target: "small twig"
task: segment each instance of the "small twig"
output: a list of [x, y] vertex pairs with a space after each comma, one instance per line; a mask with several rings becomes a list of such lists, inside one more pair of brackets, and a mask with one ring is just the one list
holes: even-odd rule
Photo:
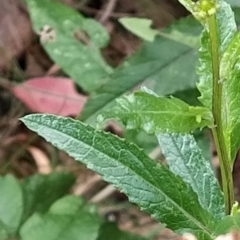
[[[83, 12], [90, 14], [102, 14], [100, 15], [104, 14], [104, 10], [99, 10], [95, 9], [85, 6], [75, 6], [75, 8]], [[130, 17], [139, 17], [144, 15], [142, 14], [133, 14], [117, 12], [112, 12], [109, 16], [109, 18], [113, 18]]]
[[108, 185], [108, 186], [104, 188], [104, 189], [99, 192], [94, 196], [90, 199], [90, 202], [95, 203], [101, 202], [102, 201], [114, 193], [116, 189], [112, 185]]
[[9, 91], [11, 91], [12, 86], [13, 84], [8, 80], [4, 78], [0, 77], [0, 86], [4, 88]]
[[37, 147], [29, 146], [27, 149], [31, 154], [34, 159], [38, 169], [38, 173], [43, 174], [48, 174], [52, 172], [51, 164], [50, 163], [49, 159], [45, 153]]
[[117, 2], [117, 0], [109, 0], [108, 3], [107, 3], [104, 11], [102, 15], [101, 13], [101, 15], [98, 20], [100, 21], [98, 22], [105, 23], [107, 21], [111, 14], [113, 12]]
[[101, 177], [100, 175], [96, 175], [94, 176], [89, 179], [83, 184], [81, 184], [75, 187], [74, 192], [75, 195], [82, 195], [89, 191], [94, 185], [101, 181]]
[[88, 4], [89, 0], [81, 0], [80, 2], [76, 3], [77, 4], [73, 7], [76, 8], [76, 6], [80, 7]]
[[153, 150], [149, 155], [150, 158], [154, 160], [157, 160], [161, 155], [162, 154], [161, 151], [160, 147], [157, 147], [154, 149]]
[[62, 69], [57, 65], [55, 64], [51, 66], [47, 71], [45, 75], [45, 76], [49, 76], [54, 75], [60, 71]]

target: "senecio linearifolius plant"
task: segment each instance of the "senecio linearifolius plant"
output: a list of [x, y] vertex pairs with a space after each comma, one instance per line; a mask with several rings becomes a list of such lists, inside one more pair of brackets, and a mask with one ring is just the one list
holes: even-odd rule
[[[30, 129], [36, 132], [58, 148], [66, 152], [77, 160], [85, 164], [127, 195], [130, 201], [139, 205], [141, 209], [150, 213], [152, 217], [179, 234], [192, 233], [199, 239], [213, 239], [220, 234], [224, 234], [232, 230], [240, 230], [240, 216], [237, 205], [234, 201], [232, 170], [235, 157], [240, 145], [240, 50], [240, 38], [231, 7], [224, 0], [201, 0], [197, 1], [185, 0], [179, 0], [203, 26], [197, 71], [199, 78], [197, 87], [201, 94], [199, 98], [203, 106], [191, 106], [179, 99], [172, 97], [160, 97], [146, 88], [142, 90], [118, 99], [112, 107], [101, 113], [97, 120], [102, 121], [112, 118], [120, 120], [130, 129], [143, 129], [148, 133], [155, 134], [168, 164], [167, 166], [153, 160], [134, 144], [108, 133], [96, 129], [82, 122], [57, 116], [44, 114], [32, 114], [21, 119]], [[222, 192], [212, 170], [210, 163], [204, 158], [194, 138], [190, 133], [197, 129], [202, 129], [207, 126], [212, 132], [219, 159], [222, 179]]]

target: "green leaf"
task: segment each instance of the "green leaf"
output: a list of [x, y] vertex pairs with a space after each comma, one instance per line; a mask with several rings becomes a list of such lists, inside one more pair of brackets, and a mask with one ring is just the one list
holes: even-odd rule
[[[158, 36], [154, 42], [144, 42], [142, 48], [125, 61], [121, 66], [116, 69], [109, 82], [108, 82], [92, 94], [81, 114], [81, 119], [90, 122], [93, 118], [95, 122], [95, 116], [105, 108], [110, 109], [113, 104], [114, 99], [138, 86], [142, 83], [152, 89], [159, 95], [165, 95], [195, 87], [197, 78], [195, 71], [195, 67], [197, 63], [197, 49], [186, 44], [186, 36], [189, 43], [189, 38], [199, 36], [202, 26], [191, 17], [179, 20], [168, 28], [162, 31], [166, 36]], [[169, 37], [172, 33], [176, 31], [185, 37], [184, 39], [179, 37]], [[193, 45], [191, 41], [189, 45]]]
[[202, 208], [198, 202], [197, 196], [189, 186], [184, 183], [181, 179], [173, 174], [163, 165], [152, 160], [146, 155], [138, 147], [115, 136], [95, 129], [80, 122], [72, 119], [49, 115], [36, 114], [27, 116], [21, 119], [29, 128], [37, 133], [58, 148], [64, 151], [77, 160], [87, 165], [87, 167], [93, 170], [102, 176], [104, 180], [109, 182], [122, 191], [128, 196], [130, 201], [139, 205], [141, 209], [149, 212], [154, 218], [163, 223], [167, 223], [167, 227], [179, 233], [191, 232], [201, 239], [210, 239], [211, 229], [214, 222], [213, 218], [207, 211]]
[[198, 45], [198, 41], [199, 43], [198, 37], [186, 34], [181, 32], [176, 29], [168, 28], [172, 30], [168, 31], [161, 31], [151, 28], [152, 22], [152, 20], [148, 19], [140, 18], [128, 17], [124, 17], [119, 20], [120, 23], [128, 30], [137, 36], [147, 41], [154, 41], [155, 37], [158, 35], [160, 35], [164, 37], [175, 41], [178, 42], [180, 41], [181, 43], [191, 47], [196, 48]]
[[[192, 89], [196, 87], [196, 82], [198, 78], [196, 74], [195, 68], [198, 62], [198, 56], [197, 49], [192, 47], [193, 45], [190, 39], [198, 37], [201, 33], [202, 26], [192, 17], [188, 17], [180, 20], [163, 30], [161, 36], [157, 37], [154, 42], [144, 42], [142, 48], [125, 61], [114, 73], [111, 77], [111, 80], [104, 85], [91, 95], [81, 115], [82, 120], [90, 122], [95, 122], [96, 115], [104, 109], [102, 108], [108, 109], [112, 106], [114, 99], [138, 86], [143, 82], [148, 87], [152, 89], [159, 95], [163, 96], [188, 89]], [[211, 66], [209, 58], [205, 60], [203, 55], [203, 63], [206, 62], [207, 70], [208, 74], [211, 74]], [[203, 91], [206, 90], [211, 92], [211, 81], [206, 81], [206, 87], [203, 86]], [[240, 22], [240, 13], [239, 9], [235, 9], [238, 25]], [[172, 36], [174, 32], [178, 32], [178, 38]], [[200, 74], [201, 82], [207, 78], [203, 75], [201, 79], [201, 71]], [[186, 43], [186, 37], [190, 42], [189, 46]], [[179, 35], [183, 35], [184, 39], [179, 37]], [[211, 76], [206, 75], [211, 80]], [[211, 95], [207, 99], [211, 100]], [[208, 101], [205, 106], [209, 106]]]
[[100, 225], [100, 220], [95, 210], [93, 211], [79, 198], [75, 196], [68, 196], [59, 200], [53, 204], [48, 213], [44, 215], [37, 213], [30, 217], [20, 230], [20, 235], [22, 240], [57, 240], [67, 240], [65, 239], [74, 240], [96, 240], [98, 233]]
[[232, 207], [230, 214], [232, 216], [240, 213], [239, 204], [236, 200]]
[[111, 240], [113, 239], [116, 240], [147, 240], [147, 239], [136, 235], [121, 231], [120, 231], [115, 223], [105, 222], [101, 227], [99, 233], [99, 238], [98, 236], [97, 240]]
[[[39, 33], [42, 28], [44, 32], [40, 33], [40, 39], [44, 48], [54, 62], [61, 67], [64, 72], [68, 74], [71, 78], [85, 90], [90, 92], [93, 91], [108, 80], [108, 75], [112, 73], [112, 69], [105, 62], [101, 55], [99, 48], [104, 47], [108, 43], [109, 37], [104, 27], [92, 19], [86, 19], [75, 10], [62, 4], [52, 0], [26, 0], [33, 26], [35, 31]], [[55, 36], [53, 40], [48, 40], [47, 35], [52, 33]]]
[[13, 237], [15, 235], [20, 224], [21, 219], [23, 211], [23, 198], [21, 188], [19, 184], [16, 179], [12, 176], [8, 175], [4, 177], [0, 175], [0, 239], [5, 239]]
[[[222, 57], [220, 65], [220, 77], [222, 82], [229, 81], [229, 82], [231, 81], [227, 78], [232, 77], [228, 75], [232, 75], [232, 71], [233, 71], [240, 58], [239, 56], [240, 52], [239, 41], [240, 43], [240, 33], [238, 33], [232, 40], [229, 45]], [[226, 88], [228, 86], [227, 84]]]
[[24, 195], [24, 215], [23, 219], [25, 220], [31, 215], [36, 212], [46, 212], [53, 203], [58, 199], [65, 195], [69, 191], [70, 187], [74, 184], [75, 180], [74, 176], [72, 174], [68, 173], [59, 172], [55, 172], [48, 175], [35, 175], [24, 179], [22, 183], [22, 187]]
[[214, 231], [214, 235], [216, 236], [229, 233], [229, 232], [234, 230], [236, 231], [240, 231], [240, 214], [236, 214], [238, 215], [231, 216], [227, 216], [224, 218], [219, 222], [218, 222]]
[[[219, 81], [223, 86], [223, 106], [222, 113], [224, 121], [224, 132], [229, 158], [233, 162], [236, 156], [236, 154], [240, 146], [240, 138], [237, 133], [237, 130], [240, 126], [238, 107], [239, 97], [238, 88], [239, 90], [239, 66], [238, 66], [240, 50], [239, 46], [240, 42], [240, 36], [237, 32], [237, 28], [232, 10], [231, 11], [230, 5], [223, 1], [219, 0], [218, 3], [218, 7], [216, 16], [218, 28], [220, 49], [220, 77]], [[209, 32], [205, 30], [202, 36], [202, 43], [199, 51], [200, 59], [200, 65], [198, 69], [199, 79], [198, 88], [201, 93], [200, 101], [207, 107], [210, 109], [212, 108], [212, 64]], [[228, 22], [224, 20], [228, 18]]]
[[[199, 51], [199, 59], [200, 63], [198, 68], [199, 82], [197, 85], [200, 92], [201, 92], [201, 96], [199, 99], [203, 104], [205, 106], [211, 109], [212, 105], [212, 64], [210, 43], [210, 39], [208, 29], [203, 31], [201, 42], [201, 47]], [[220, 56], [224, 53], [237, 31], [237, 28], [233, 12], [229, 4], [222, 0], [215, 1], [208, 1], [208, 5], [207, 9], [216, 8], [216, 16], [219, 36]], [[199, 13], [206, 10], [201, 4], [203, 2], [194, 3], [190, 0], [178, 0], [205, 26], [208, 17], [199, 17]], [[225, 20], [228, 19], [228, 21]]]
[[240, 94], [239, 90], [240, 88], [240, 80], [239, 82], [240, 76], [240, 32], [235, 37], [230, 44], [228, 48], [223, 55], [221, 62], [221, 79], [223, 86], [223, 108], [222, 113], [224, 132], [225, 139], [226, 145], [229, 155], [229, 159], [231, 159], [233, 165], [237, 152], [240, 147], [240, 137], [238, 133], [240, 126], [240, 121], [239, 116], [240, 112], [239, 108]]
[[217, 180], [211, 167], [210, 162], [205, 159], [193, 136], [188, 134], [187, 135], [179, 134], [159, 134], [157, 136], [162, 152], [164, 155], [171, 171], [178, 176], [180, 176], [185, 182], [191, 186], [194, 192], [198, 195], [198, 199], [202, 207], [208, 211], [213, 216], [217, 219], [221, 219], [225, 215], [224, 198], [220, 188]]
[[107, 119], [116, 118], [120, 120], [130, 129], [144, 129], [148, 133], [171, 132], [175, 132], [188, 133], [198, 128], [202, 128], [206, 126], [212, 125], [211, 117], [211, 113], [205, 108], [199, 107], [192, 107], [177, 98], [173, 98], [159, 97], [143, 92], [135, 92], [133, 95], [125, 96], [117, 100], [115, 105], [108, 111], [102, 113], [98, 118], [100, 122]]
[[211, 109], [212, 105], [212, 61], [210, 45], [209, 34], [205, 31], [203, 31], [201, 39], [201, 46], [199, 50], [199, 65], [197, 68], [197, 73], [199, 77], [199, 82], [197, 83], [197, 87], [202, 95], [199, 98], [200, 102], [202, 102], [202, 104], [210, 109]]
[[155, 38], [158, 33], [158, 31], [151, 28], [152, 22], [152, 20], [143, 18], [125, 17], [123, 19], [122, 17], [119, 21], [125, 28], [137, 36], [147, 41], [154, 41]]
[[[230, 5], [224, 0], [206, 0], [208, 1], [203, 0], [195, 1], [195, 2], [191, 0], [179, 0], [180, 3], [193, 14], [198, 21], [202, 23], [203, 26], [206, 26], [208, 19], [211, 15], [216, 14], [218, 25], [220, 44], [222, 52], [223, 53], [231, 39], [234, 35], [236, 31], [236, 25], [233, 12]], [[223, 20], [228, 19], [228, 22]]]
[[[200, 50], [199, 49], [200, 62], [198, 70], [199, 79], [198, 88], [201, 93], [201, 97], [199, 98], [203, 105], [211, 109], [212, 105], [212, 61], [210, 43], [210, 39], [208, 30], [205, 30], [202, 35], [202, 42]], [[216, 15], [219, 37], [219, 42], [220, 50], [219, 48], [220, 60], [221, 60], [225, 51], [237, 32], [237, 28], [235, 20], [233, 11], [231, 9], [230, 5], [223, 1], [219, 0], [218, 3], [217, 13]], [[228, 19], [228, 21], [225, 20]]]
[[[218, 0], [218, 8], [216, 16], [217, 20], [219, 36], [220, 40], [220, 53], [223, 54], [227, 48], [237, 32], [237, 27], [234, 15], [234, 13], [232, 10], [230, 5], [228, 4], [223, 0]], [[224, 21], [227, 19], [228, 19], [228, 21]]]

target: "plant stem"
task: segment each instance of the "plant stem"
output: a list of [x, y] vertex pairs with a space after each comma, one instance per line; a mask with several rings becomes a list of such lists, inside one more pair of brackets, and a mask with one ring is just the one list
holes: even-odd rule
[[210, 16], [208, 21], [209, 27], [209, 31], [211, 44], [212, 66], [213, 79], [212, 106], [212, 110], [214, 121], [215, 126], [212, 130], [215, 143], [219, 159], [222, 179], [222, 183], [224, 195], [225, 203], [225, 208], [226, 214], [230, 214], [231, 209], [234, 202], [234, 191], [231, 165], [226, 147], [225, 140], [223, 132], [222, 114], [222, 84], [220, 80], [220, 68], [219, 41], [217, 23], [216, 18], [216, 14]]

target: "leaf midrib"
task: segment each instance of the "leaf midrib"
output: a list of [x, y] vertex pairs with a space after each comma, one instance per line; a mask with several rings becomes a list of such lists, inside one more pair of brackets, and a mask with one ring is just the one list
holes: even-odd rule
[[121, 113], [121, 115], [138, 114], [136, 115], [147, 114], [153, 114], [155, 115], [164, 113], [163, 114], [173, 115], [186, 116], [196, 117], [196, 114], [195, 113], [185, 112], [184, 111], [188, 110], [186, 109], [180, 109], [180, 111], [176, 110], [170, 111], [152, 110], [136, 111], [132, 111], [132, 108], [131, 110], [130, 108], [131, 112], [127, 113]]

